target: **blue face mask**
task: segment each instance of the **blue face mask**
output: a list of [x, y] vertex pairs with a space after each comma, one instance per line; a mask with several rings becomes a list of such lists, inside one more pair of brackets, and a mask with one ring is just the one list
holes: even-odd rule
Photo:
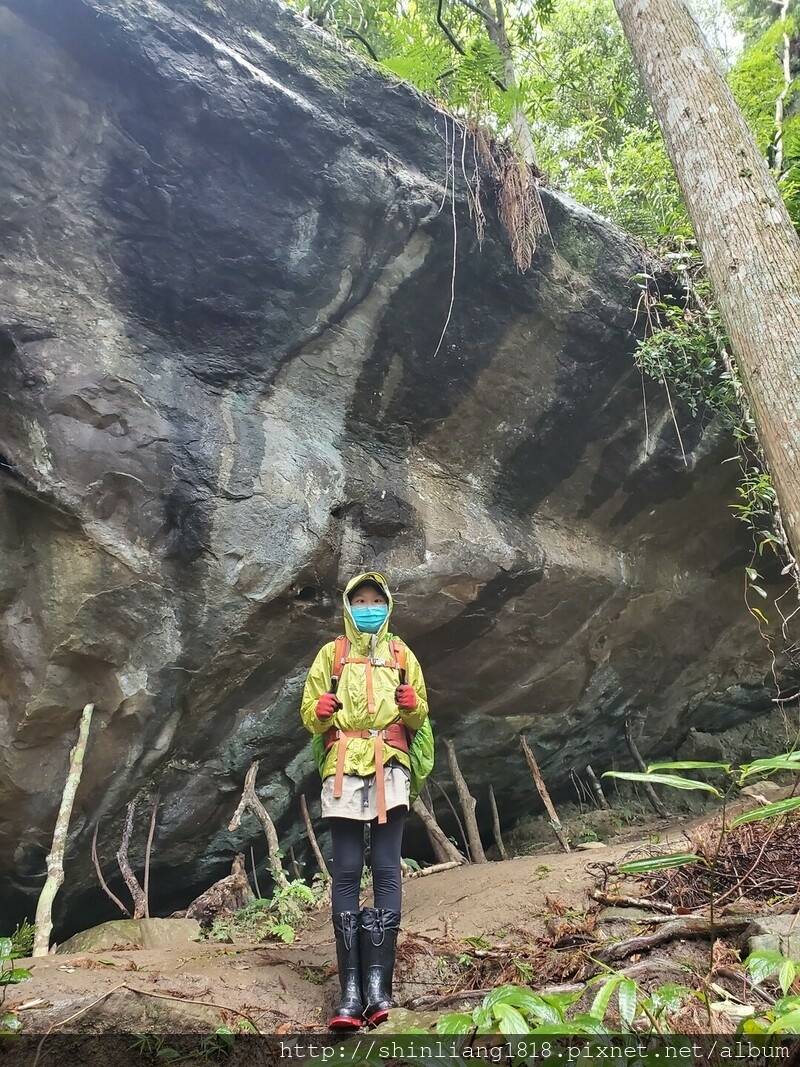
[[362, 633], [376, 634], [388, 616], [388, 606], [384, 605], [376, 605], [374, 606], [351, 606], [351, 612], [356, 626]]

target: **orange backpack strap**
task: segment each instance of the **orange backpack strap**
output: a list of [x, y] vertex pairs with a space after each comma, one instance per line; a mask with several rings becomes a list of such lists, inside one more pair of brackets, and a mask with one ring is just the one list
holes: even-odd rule
[[343, 667], [348, 658], [350, 646], [348, 638], [344, 635], [340, 635], [335, 639], [334, 654], [331, 673], [331, 692], [335, 693], [340, 679]]
[[400, 684], [405, 684], [406, 676], [406, 648], [404, 644], [401, 640], [394, 638], [388, 643], [394, 660], [394, 664], [399, 672], [400, 678]]

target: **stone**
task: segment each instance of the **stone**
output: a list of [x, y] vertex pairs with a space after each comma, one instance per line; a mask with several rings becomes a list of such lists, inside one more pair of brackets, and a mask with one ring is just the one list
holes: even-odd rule
[[608, 847], [604, 842], [598, 841], [587, 841], [583, 842], [579, 842], [573, 846], [576, 851], [590, 851], [607, 848]]
[[141, 949], [176, 950], [185, 949], [189, 942], [200, 940], [202, 935], [200, 924], [194, 919], [151, 918], [147, 919], [122, 919], [109, 921], [74, 935], [57, 947], [57, 952], [73, 954], [82, 953], [106, 952], [118, 947], [131, 947]]
[[[714, 733], [771, 708], [769, 657], [741, 606], [741, 568], [748, 558], [747, 533], [729, 513], [735, 475], [717, 427], [679, 411], [674, 425], [662, 389], [643, 382], [634, 362], [642, 249], [613, 225], [546, 187], [542, 196], [550, 230], [525, 275], [516, 270], [487, 185], [487, 239], [479, 249], [458, 165], [454, 213], [442, 209], [454, 123], [442, 112], [273, 0], [8, 0], [0, 9], [0, 599], [0, 913], [9, 926], [34, 913], [80, 711], [88, 700], [97, 705], [66, 850], [73, 862], [55, 904], [57, 939], [113, 911], [88, 861], [97, 827], [99, 861], [110, 880], [126, 806], [140, 792], [161, 797], [151, 857], [151, 908], [165, 914], [180, 909], [228, 872], [234, 854], [255, 847], [267, 893], [262, 830], [249, 816], [234, 834], [227, 830], [249, 763], [261, 760], [258, 790], [288, 849], [312, 872], [297, 798], [320, 788], [297, 708], [306, 670], [320, 645], [340, 632], [341, 588], [357, 569], [377, 568], [399, 592], [394, 624], [424, 664], [437, 733], [453, 738], [463, 773], [478, 796], [493, 782], [503, 825], [541, 807], [516, 738], [526, 730], [554, 799], [569, 791], [572, 768], [628, 766], [623, 721], [634, 710], [645, 721], [637, 743], [646, 759], [670, 752], [691, 727]], [[130, 862], [143, 862], [148, 814], [135, 825]], [[422, 846], [423, 833], [409, 823], [409, 844]]]
[[748, 930], [748, 943], [749, 951], [773, 951], [796, 960], [800, 960], [800, 928], [798, 924], [800, 914], [784, 914], [759, 916]]

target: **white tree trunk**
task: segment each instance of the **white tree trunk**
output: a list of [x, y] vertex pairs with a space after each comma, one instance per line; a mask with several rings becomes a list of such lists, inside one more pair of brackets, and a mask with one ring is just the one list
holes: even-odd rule
[[800, 243], [771, 174], [699, 28], [682, 0], [613, 0], [639, 68], [684, 197], [759, 432], [794, 554], [800, 549]]
[[82, 774], [84, 757], [94, 708], [94, 704], [90, 703], [84, 707], [80, 722], [78, 738], [70, 753], [70, 763], [55, 827], [51, 850], [47, 857], [47, 877], [38, 901], [35, 919], [35, 932], [32, 956], [36, 957], [48, 954], [50, 937], [52, 930], [52, 908], [55, 897], [64, 880], [64, 856], [68, 829], [74, 800]]

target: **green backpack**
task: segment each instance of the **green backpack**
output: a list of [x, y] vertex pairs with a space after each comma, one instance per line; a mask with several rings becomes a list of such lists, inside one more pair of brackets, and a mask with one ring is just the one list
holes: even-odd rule
[[[417, 798], [434, 766], [434, 755], [435, 743], [432, 727], [428, 716], [416, 732], [407, 728], [410, 738], [409, 750], [410, 768], [410, 797], [412, 805]], [[321, 775], [326, 756], [324, 734], [315, 734], [312, 739], [312, 755]], [[401, 685], [405, 680], [405, 647], [399, 639], [394, 638], [390, 644], [400, 671]], [[338, 638], [334, 655], [334, 664], [341, 664], [347, 657], [349, 645], [345, 638]], [[338, 681], [338, 674], [331, 679], [331, 692], [335, 692]]]

